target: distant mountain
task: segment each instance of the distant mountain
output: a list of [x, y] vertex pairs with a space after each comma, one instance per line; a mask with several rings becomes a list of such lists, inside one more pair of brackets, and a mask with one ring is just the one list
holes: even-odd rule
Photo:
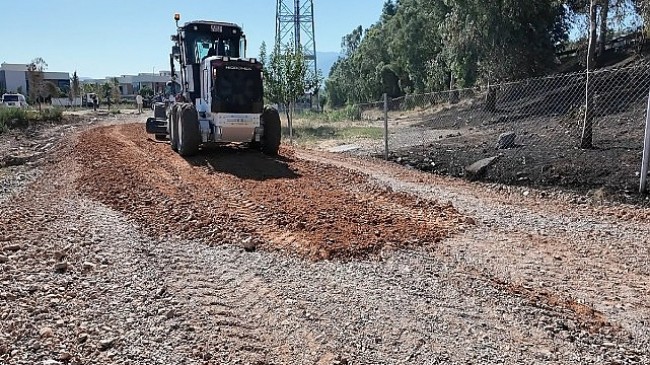
[[338, 59], [340, 57], [340, 53], [336, 52], [317, 52], [317, 63], [318, 67], [321, 71], [324, 78], [327, 78], [333, 65]]

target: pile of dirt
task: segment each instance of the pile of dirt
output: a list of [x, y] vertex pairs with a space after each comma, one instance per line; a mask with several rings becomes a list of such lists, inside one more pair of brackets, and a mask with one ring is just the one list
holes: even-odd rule
[[[589, 150], [582, 150], [574, 148], [540, 148], [518, 147], [511, 149], [498, 151], [489, 145], [492, 141], [485, 141], [477, 145], [461, 137], [448, 141], [397, 151], [389, 156], [390, 160], [406, 166], [441, 175], [467, 178], [484, 182], [547, 189], [561, 189], [585, 195], [601, 194], [609, 199], [622, 202], [648, 205], [647, 197], [637, 194], [639, 180], [640, 152], [634, 152], [611, 145]], [[479, 176], [469, 176], [465, 168], [480, 160], [492, 157], [498, 157], [494, 163]]]
[[466, 219], [449, 204], [421, 200], [402, 193], [395, 193], [376, 186], [366, 176], [347, 170], [294, 158], [291, 150], [283, 149], [279, 158], [270, 158], [257, 152], [235, 146], [204, 151], [197, 157], [182, 159], [166, 145], [148, 140], [142, 125], [124, 125], [98, 128], [80, 135], [78, 144], [73, 148], [73, 158], [81, 167], [82, 172], [76, 183], [80, 191], [132, 217], [152, 235], [161, 237], [177, 235], [185, 238], [202, 240], [209, 244], [236, 243], [252, 250], [259, 247], [290, 252], [314, 259], [346, 259], [376, 254], [385, 249], [432, 244], [456, 232], [466, 224]]

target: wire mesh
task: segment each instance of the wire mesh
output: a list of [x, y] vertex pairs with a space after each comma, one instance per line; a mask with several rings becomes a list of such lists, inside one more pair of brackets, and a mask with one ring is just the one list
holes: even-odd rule
[[[650, 88], [650, 65], [639, 64], [628, 67], [564, 74], [473, 88], [399, 97], [388, 101], [388, 132], [390, 159], [401, 164], [440, 174], [516, 185], [557, 186], [592, 192], [602, 189], [625, 193], [636, 192], [639, 181], [648, 92]], [[359, 105], [364, 120], [383, 119], [383, 101]], [[379, 144], [379, 152], [383, 151], [383, 144]], [[584, 128], [588, 121], [592, 128]]]

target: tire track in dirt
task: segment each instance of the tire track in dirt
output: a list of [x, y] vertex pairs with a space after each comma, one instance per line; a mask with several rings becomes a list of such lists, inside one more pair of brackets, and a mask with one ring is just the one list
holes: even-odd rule
[[[272, 159], [247, 150], [225, 149], [206, 151], [200, 156], [186, 160], [173, 153], [166, 144], [149, 142], [138, 124], [108, 127], [80, 136], [79, 146], [83, 149], [94, 149], [92, 160], [75, 153], [82, 165], [96, 166], [100, 170], [80, 178], [81, 190], [136, 219], [151, 235], [174, 233], [186, 238], [204, 240], [209, 244], [234, 243], [282, 250], [316, 259], [361, 257], [378, 253], [384, 249], [421, 246], [437, 242], [473, 224], [474, 219], [460, 215], [450, 202], [440, 204], [383, 186], [361, 172], [329, 164], [327, 159], [312, 154], [305, 159], [297, 158], [292, 150], [283, 149], [279, 159]], [[490, 281], [495, 287], [544, 306], [570, 311], [587, 328], [593, 331], [612, 327], [604, 315], [585, 305], [578, 305], [573, 299], [500, 281], [495, 278]], [[123, 188], [116, 192], [98, 180], [98, 176], [106, 177], [108, 181], [123, 181]], [[99, 159], [111, 164], [97, 163]]]
[[270, 158], [253, 151], [231, 148], [203, 151], [201, 155], [186, 160], [171, 151], [168, 145], [152, 142], [147, 138], [142, 125], [121, 125], [98, 128], [80, 135], [79, 142], [73, 149], [73, 157], [81, 166], [82, 175], [77, 182], [79, 190], [129, 215], [145, 228], [149, 234], [160, 236], [172, 234], [191, 239], [199, 239], [211, 244], [234, 243], [284, 250], [314, 259], [349, 258], [375, 254], [386, 248], [433, 244], [449, 236], [468, 223], [450, 204], [442, 204], [391, 191], [371, 183], [364, 175], [330, 165], [297, 159], [291, 150], [283, 149], [279, 158]]
[[[82, 318], [102, 330], [106, 323], [116, 323], [105, 336], [122, 328], [128, 332], [115, 345], [122, 354], [110, 359], [90, 342], [80, 347], [75, 326], [65, 327], [36, 354], [54, 354], [66, 345], [81, 362], [111, 363], [137, 361], [145, 363], [236, 363], [328, 363], [347, 358], [350, 363], [407, 363], [428, 361], [472, 363], [485, 353], [493, 358], [503, 355], [506, 363], [647, 363], [647, 348], [625, 333], [612, 333], [618, 323], [608, 321], [609, 312], [600, 312], [571, 299], [576, 292], [525, 282], [517, 285], [485, 272], [499, 273], [476, 264], [477, 269], [444, 254], [465, 235], [457, 234], [435, 246], [435, 253], [405, 249], [389, 255], [384, 262], [309, 262], [266, 253], [244, 253], [232, 248], [215, 248], [178, 239], [158, 240], [145, 237], [124, 216], [141, 223], [161, 212], [183, 214], [176, 221], [167, 218], [142, 224], [145, 234], [196, 237], [208, 243], [258, 239], [265, 248], [300, 253], [311, 245], [310, 235], [278, 225], [260, 228], [260, 221], [276, 222], [280, 215], [271, 203], [275, 197], [271, 181], [280, 185], [307, 177], [317, 191], [332, 186], [303, 171], [314, 164], [298, 164], [318, 153], [298, 152], [299, 160], [288, 150], [276, 164], [255, 165], [263, 156], [245, 151], [221, 150], [188, 162], [170, 153], [163, 168], [158, 167], [150, 151], [169, 153], [167, 146], [140, 140], [129, 128], [107, 128], [103, 134], [110, 149], [95, 151], [74, 135], [38, 181], [11, 203], [0, 217], [0, 236], [23, 244], [22, 250], [11, 256], [9, 265], [48, 274], [55, 280], [51, 292], [70, 280], [91, 280], [87, 287], [73, 282], [69, 300], [54, 307], [44, 295], [38, 294], [38, 309], [67, 318]], [[443, 194], [398, 193], [371, 179], [383, 172], [380, 161], [358, 168], [342, 165], [338, 176], [355, 169], [360, 177], [347, 185], [334, 186], [339, 193], [363, 209], [369, 221], [377, 211], [389, 211], [391, 216], [410, 218], [409, 224], [455, 225], [456, 232], [472, 221], [420, 196], [433, 196], [440, 200], [452, 199], [461, 207], [461, 199]], [[53, 273], [50, 259], [69, 244], [72, 236], [80, 236], [79, 247], [70, 247], [66, 258], [72, 265], [67, 274]], [[35, 327], [26, 329], [4, 343], [27, 353], [31, 339], [42, 341]], [[523, 233], [511, 237], [503, 251], [519, 255], [540, 248], [510, 244], [531, 239]], [[78, 186], [90, 196], [115, 201], [118, 212], [77, 195]], [[321, 203], [315, 193], [296, 189], [302, 186], [295, 183], [292, 198]], [[477, 256], [487, 257], [496, 241], [486, 233]], [[203, 228], [197, 208], [220, 215]], [[552, 359], [536, 356], [533, 345], [542, 348], [559, 349]], [[24, 274], [8, 293], [21, 294], [30, 282]], [[344, 157], [325, 155], [317, 166], [331, 166]], [[89, 259], [97, 264], [96, 273], [82, 273], [83, 263]], [[632, 354], [631, 361], [615, 360], [621, 353]], [[364, 219], [342, 207], [349, 219]], [[397, 167], [386, 174], [395, 177], [403, 168]], [[391, 230], [399, 228], [395, 220], [387, 224]], [[605, 340], [626, 349], [604, 346]], [[121, 165], [122, 157], [138, 162]], [[292, 238], [296, 247], [283, 247]], [[573, 337], [564, 339], [558, 333], [565, 332]], [[290, 211], [282, 219], [298, 216]], [[26, 318], [30, 315], [22, 310], [18, 313]], [[404, 236], [414, 238], [412, 230]]]
[[[621, 325], [614, 322], [604, 313], [589, 305], [579, 302], [575, 295], [562, 292], [551, 291], [517, 281], [513, 282], [488, 273], [484, 269], [470, 265], [465, 269], [477, 278], [481, 278], [496, 288], [527, 300], [531, 305], [563, 313], [570, 313], [585, 330], [594, 333], [599, 332], [614, 333], [621, 331]], [[432, 185], [440, 183], [442, 179], [433, 175], [425, 174], [418, 171], [406, 170], [383, 161], [374, 161], [370, 167], [365, 166], [363, 158], [354, 158], [343, 155], [330, 156], [322, 152], [311, 151], [307, 152], [301, 151], [299, 155], [303, 158], [311, 161], [328, 163], [341, 168], [347, 168], [368, 174], [369, 178], [378, 179], [380, 184], [392, 185], [392, 179], [399, 178], [395, 182], [397, 186], [402, 182], [427, 182]], [[498, 202], [503, 203], [502, 196], [489, 194], [480, 191], [482, 187], [468, 186], [462, 181], [447, 181], [443, 190], [456, 191], [460, 190], [458, 185], [469, 191], [473, 191], [487, 202]], [[461, 234], [446, 242], [445, 246], [454, 245], [457, 240], [462, 240], [465, 235]], [[506, 228], [507, 235], [512, 237], [513, 244], [520, 235]], [[530, 242], [534, 235], [527, 233], [521, 237], [521, 242]], [[552, 258], [557, 257], [558, 251], [565, 248], [563, 247], [548, 253]], [[461, 206], [463, 210], [467, 211], [468, 202], [462, 202]], [[474, 224], [475, 217], [466, 219]], [[509, 202], [509, 204], [523, 204], [522, 202]], [[483, 254], [488, 254], [490, 249], [486, 248]], [[386, 167], [385, 171], [381, 170], [381, 166]], [[557, 203], [552, 209], [558, 209]], [[478, 214], [475, 219], [482, 219]], [[491, 246], [488, 239], [486, 246]], [[465, 251], [461, 249], [461, 253]]]

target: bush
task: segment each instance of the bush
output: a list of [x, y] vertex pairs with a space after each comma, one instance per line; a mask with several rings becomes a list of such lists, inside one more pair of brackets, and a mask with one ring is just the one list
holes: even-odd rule
[[59, 108], [46, 108], [41, 111], [39, 116], [39, 120], [43, 121], [60, 122], [63, 118], [63, 110]]
[[347, 119], [355, 121], [360, 120], [361, 120], [362, 114], [361, 108], [357, 105], [347, 105], [344, 110], [345, 116]]
[[14, 108], [0, 108], [0, 132], [4, 132], [9, 129], [23, 126], [27, 126], [29, 120], [28, 113], [24, 109]]
[[46, 122], [61, 122], [63, 119], [63, 111], [59, 108], [47, 108], [40, 111], [20, 109], [18, 108], [0, 108], [0, 132], [5, 132], [10, 129], [19, 128], [25, 128], [29, 126], [30, 122], [37, 122], [41, 121]]
[[295, 118], [300, 119], [314, 121], [327, 122], [357, 121], [362, 119], [362, 109], [357, 105], [348, 105], [343, 108], [330, 110], [326, 110], [322, 112], [316, 112], [312, 110], [306, 110], [296, 113]]

